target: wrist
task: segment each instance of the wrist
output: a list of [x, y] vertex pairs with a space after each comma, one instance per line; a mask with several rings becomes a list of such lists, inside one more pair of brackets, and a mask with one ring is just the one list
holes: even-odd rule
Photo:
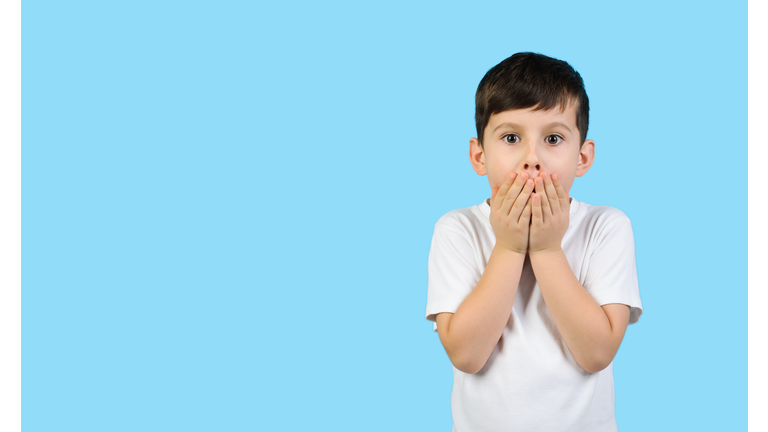
[[528, 253], [527, 250], [518, 250], [500, 245], [497, 243], [494, 247], [492, 253], [494, 255], [518, 256], [524, 257]]
[[564, 252], [560, 246], [550, 248], [546, 249], [543, 249], [535, 251], [531, 250], [528, 251], [529, 256], [533, 259], [535, 257], [544, 257], [559, 254]]

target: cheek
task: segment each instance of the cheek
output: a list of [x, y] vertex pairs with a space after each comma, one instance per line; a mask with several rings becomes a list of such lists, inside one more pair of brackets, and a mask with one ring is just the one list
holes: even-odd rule
[[567, 194], [568, 193], [570, 196], [570, 191], [572, 187], [574, 182], [574, 178], [569, 178], [571, 179], [566, 182], [563, 182], [563, 187]]
[[505, 168], [498, 169], [489, 176], [489, 183], [494, 187], [499, 187], [506, 181], [508, 176], [514, 171], [517, 172], [513, 169], [504, 167]]
[[504, 183], [505, 179], [503, 175], [497, 174], [498, 175], [493, 175], [488, 178], [490, 186], [493, 188], [494, 187], [499, 187]]
[[491, 187], [500, 187], [505, 180], [505, 176], [503, 172], [503, 167], [495, 166], [488, 166], [486, 174], [488, 179], [488, 181]]
[[573, 167], [567, 164], [561, 163], [556, 166], [557, 170], [553, 170], [550, 174], [553, 173], [557, 173], [564, 188], [568, 193], [575, 181], [575, 176], [576, 174], [575, 163]]

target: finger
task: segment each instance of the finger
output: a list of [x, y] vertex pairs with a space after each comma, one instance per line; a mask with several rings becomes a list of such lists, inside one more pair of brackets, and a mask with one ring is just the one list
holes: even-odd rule
[[493, 187], [492, 190], [492, 194], [491, 201], [492, 203], [499, 189], [499, 187]]
[[545, 172], [544, 175], [544, 184], [548, 203], [551, 208], [553, 215], [561, 212], [559, 197], [556, 190], [549, 173]]
[[[523, 172], [517, 177], [505, 196], [504, 201], [500, 210], [501, 214], [506, 215], [510, 215], [513, 210], [513, 206], [517, 201], [521, 192], [529, 181], [527, 172]], [[518, 211], [514, 216], [519, 217], [520, 211], [524, 205], [524, 202], [518, 205]]]
[[518, 223], [522, 226], [529, 226], [531, 221], [532, 207], [532, 200], [528, 199], [519, 218]]
[[510, 214], [513, 218], [513, 220], [520, 220], [520, 217], [525, 210], [525, 206], [529, 203], [529, 199], [534, 187], [534, 183], [532, 179], [527, 179], [524, 184], [522, 190], [516, 198], [514, 205], [511, 210]]
[[560, 205], [561, 211], [569, 212], [570, 205], [570, 201], [567, 193], [564, 189], [559, 177], [557, 174], [553, 174], [552, 178], [558, 198]]
[[533, 195], [531, 199], [532, 215], [532, 224], [542, 224], [544, 220], [542, 213], [542, 209], [541, 202], [542, 202], [541, 195], [537, 193]]
[[551, 210], [544, 185], [544, 180], [540, 177], [536, 178], [537, 185], [536, 189], [540, 196], [540, 206], [543, 214], [541, 221], [543, 223], [548, 223], [549, 220], [552, 214], [552, 210]]
[[517, 175], [513, 172], [505, 179], [505, 181], [500, 187], [496, 187], [491, 190], [496, 189], [496, 195], [499, 195], [499, 200], [492, 199], [493, 206], [495, 210], [499, 210], [501, 207], [504, 199], [509, 189], [512, 185]]

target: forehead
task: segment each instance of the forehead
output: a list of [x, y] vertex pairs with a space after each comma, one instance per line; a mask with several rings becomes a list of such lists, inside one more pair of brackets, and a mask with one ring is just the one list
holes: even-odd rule
[[549, 110], [536, 110], [532, 108], [509, 110], [493, 114], [489, 119], [487, 129], [493, 130], [497, 126], [504, 123], [513, 123], [522, 126], [528, 126], [532, 127], [543, 126], [552, 123], [564, 123], [573, 131], [577, 131], [576, 118], [577, 104], [573, 102], [566, 107], [557, 106]]

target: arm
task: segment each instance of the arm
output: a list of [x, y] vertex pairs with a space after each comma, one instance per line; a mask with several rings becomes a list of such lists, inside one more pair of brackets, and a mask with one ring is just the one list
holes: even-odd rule
[[440, 313], [436, 318], [439, 336], [449, 358], [456, 368], [466, 373], [473, 374], [482, 369], [500, 338], [509, 319], [522, 271], [525, 255], [500, 247], [495, 247], [478, 284], [457, 309], [455, 313]]
[[577, 279], [571, 269], [564, 252], [559, 250], [530, 254], [531, 264], [548, 310], [565, 343], [576, 361], [586, 372], [595, 373], [606, 368], [610, 364], [619, 348], [629, 321], [630, 307], [623, 304], [609, 304], [601, 307], [583, 287]]
[[492, 188], [491, 210], [489, 220], [496, 237], [496, 243], [486, 266], [476, 286], [462, 302], [453, 314], [447, 313], [438, 314], [436, 318], [439, 336], [447, 354], [456, 368], [466, 373], [474, 374], [482, 369], [500, 338], [509, 319], [516, 294], [527, 250], [531, 209], [530, 195], [533, 189], [533, 181], [529, 179], [527, 173], [523, 172], [518, 176], [514, 173], [510, 174], [501, 186]]
[[536, 192], [533, 199], [533, 213], [529, 246], [529, 253], [532, 267], [548, 310], [560, 334], [577, 363], [587, 372], [594, 373], [606, 368], [613, 359], [618, 349], [629, 321], [630, 307], [623, 304], [611, 304], [601, 307], [576, 278], [561, 247], [562, 239], [569, 225], [570, 200], [556, 174], [551, 177], [543, 171], [536, 181]]

